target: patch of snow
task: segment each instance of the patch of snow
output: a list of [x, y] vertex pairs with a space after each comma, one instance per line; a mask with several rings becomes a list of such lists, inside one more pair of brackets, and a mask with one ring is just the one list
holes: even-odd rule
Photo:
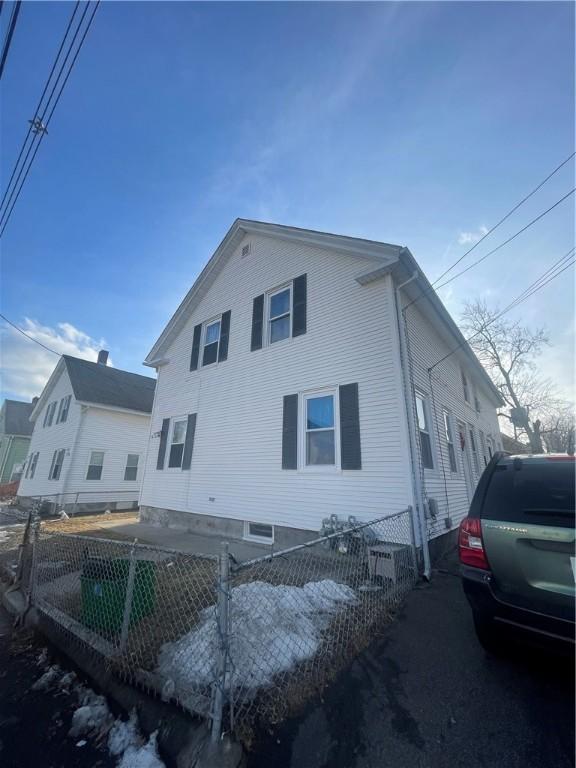
[[61, 678], [58, 685], [62, 689], [68, 691], [72, 685], [76, 684], [77, 677], [75, 672], [71, 671], [71, 672], [64, 674]]
[[90, 689], [83, 686], [77, 686], [81, 689], [80, 696], [80, 706], [74, 713], [70, 730], [68, 735], [71, 737], [100, 734], [108, 731], [113, 723], [113, 718], [108, 707], [106, 700], [103, 696], [97, 694]]
[[62, 520], [68, 520], [70, 519], [68, 514], [63, 510], [61, 510], [59, 514], [59, 519]]
[[157, 747], [157, 732], [154, 732], [150, 737], [149, 741], [143, 746], [139, 748], [132, 746], [128, 747], [124, 753], [121, 760], [118, 764], [118, 768], [165, 768], [165, 765], [159, 757]]
[[78, 747], [82, 747], [86, 745], [87, 743], [87, 741], [83, 739], [79, 741], [78, 741], [75, 746]]
[[50, 687], [56, 683], [61, 674], [61, 671], [58, 665], [53, 665], [32, 685], [31, 690], [36, 691], [47, 691]]
[[[227, 683], [231, 688], [242, 687], [250, 691], [271, 684], [275, 675], [291, 668], [297, 663], [313, 657], [318, 650], [323, 633], [337, 612], [357, 599], [354, 590], [347, 586], [330, 580], [306, 583], [303, 587], [280, 585], [275, 586], [265, 582], [251, 582], [231, 589], [231, 623], [236, 628], [230, 639], [230, 655], [233, 665]], [[201, 612], [199, 625], [192, 631], [178, 640], [161, 647], [158, 659], [158, 671], [165, 678], [174, 682], [176, 691], [184, 698], [197, 687], [210, 684], [214, 678], [219, 639], [215, 608], [211, 606]]]
[[46, 666], [48, 657], [48, 653], [47, 648], [43, 648], [38, 657], [36, 662], [38, 666]]
[[9, 534], [8, 532], [4, 530], [0, 530], [0, 543], [3, 543], [9, 540]]
[[136, 711], [132, 710], [128, 721], [123, 721], [119, 718], [115, 721], [110, 730], [108, 738], [108, 750], [114, 756], [122, 755], [128, 748], [133, 748], [138, 749], [144, 745], [144, 740], [139, 732]]

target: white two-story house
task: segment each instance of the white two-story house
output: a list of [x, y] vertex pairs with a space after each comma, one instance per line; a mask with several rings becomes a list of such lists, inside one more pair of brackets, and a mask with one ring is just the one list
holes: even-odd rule
[[108, 352], [100, 351], [97, 363], [65, 355], [61, 357], [35, 406], [30, 418], [34, 425], [28, 454], [19, 488], [19, 498], [26, 504], [37, 498], [52, 510], [78, 511], [104, 509], [127, 509], [137, 506], [149, 434], [155, 379], [120, 370], [107, 365]]
[[141, 518], [145, 521], [283, 544], [318, 531], [324, 519], [333, 514], [367, 521], [412, 506], [418, 544], [426, 550], [428, 540], [454, 530], [464, 515], [481, 470], [500, 442], [496, 410], [501, 397], [406, 247], [246, 220], [236, 220], [147, 356], [145, 364], [157, 369], [158, 375], [141, 500]]

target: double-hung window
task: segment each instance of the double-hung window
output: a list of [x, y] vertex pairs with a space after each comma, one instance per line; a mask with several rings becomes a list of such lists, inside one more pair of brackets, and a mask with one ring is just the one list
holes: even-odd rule
[[86, 478], [88, 480], [101, 480], [103, 468], [104, 456], [104, 451], [91, 451], [89, 463]]
[[490, 460], [493, 456], [492, 438], [489, 435], [487, 438], [487, 448]]
[[448, 411], [443, 410], [443, 414], [445, 434], [449, 459], [450, 468], [451, 472], [457, 472], [456, 458], [453, 433], [451, 417]]
[[57, 404], [56, 401], [49, 404], [45, 413], [45, 416], [43, 424], [44, 427], [50, 427], [52, 424]]
[[127, 460], [124, 475], [124, 481], [135, 481], [137, 477], [139, 458], [139, 454], [127, 454]]
[[431, 424], [427, 398], [420, 393], [416, 393], [416, 409], [420, 442], [422, 466], [426, 469], [433, 469], [434, 465], [432, 453], [431, 435], [430, 422]]
[[221, 331], [221, 320], [220, 319], [207, 323], [204, 328], [204, 334], [202, 360], [202, 365], [205, 366], [215, 363], [218, 359], [218, 355]]
[[57, 424], [66, 422], [67, 420], [71, 398], [71, 394], [61, 399], [58, 411], [56, 422]]
[[474, 469], [477, 475], [481, 474], [480, 473], [480, 467], [479, 463], [477, 446], [473, 427], [469, 426], [468, 430], [470, 439], [470, 445]]
[[335, 398], [333, 394], [322, 394], [320, 395], [308, 395], [304, 397], [305, 427], [305, 466], [336, 466]]
[[469, 404], [471, 403], [470, 394], [470, 388], [467, 376], [463, 369], [461, 369], [461, 377], [463, 393], [464, 398], [465, 402]]
[[48, 478], [50, 480], [59, 480], [64, 459], [65, 451], [64, 449], [54, 451]]
[[487, 458], [486, 439], [485, 435], [482, 430], [479, 430], [480, 440], [480, 445], [484, 462], [484, 465], [487, 466], [488, 462]]
[[291, 296], [292, 286], [287, 286], [268, 295], [268, 339], [270, 344], [291, 337], [291, 304], [292, 306]]
[[183, 459], [184, 447], [186, 438], [187, 424], [187, 418], [182, 419], [176, 419], [173, 421], [172, 432], [170, 442], [170, 447], [168, 465], [169, 468], [181, 468]]
[[33, 479], [38, 461], [39, 456], [39, 452], [35, 452], [30, 455], [27, 466], [25, 476], [28, 479]]

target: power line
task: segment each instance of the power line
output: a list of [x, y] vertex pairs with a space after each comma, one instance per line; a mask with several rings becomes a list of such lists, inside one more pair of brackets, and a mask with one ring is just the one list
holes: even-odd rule
[[[35, 116], [40, 115], [42, 103], [47, 91], [61, 54], [69, 32], [81, 1], [77, 0], [64, 35], [61, 42], [48, 77], [34, 113]], [[0, 211], [3, 207], [7, 196], [9, 192], [15, 175], [18, 169], [22, 156], [33, 130], [33, 121], [30, 121], [28, 130], [12, 172], [0, 204]], [[36, 135], [35, 133], [31, 142], [34, 143]]]
[[45, 345], [25, 332], [25, 331], [2, 314], [0, 312], [0, 317], [7, 323], [24, 336], [28, 339], [32, 341], [42, 347], [46, 350], [60, 357], [60, 353], [59, 353]]
[[432, 283], [433, 287], [459, 263], [476, 248], [531, 197], [543, 186], [565, 165], [576, 155], [576, 152], [574, 152], [559, 165], [541, 182], [490, 229], [467, 251], [460, 257]]
[[[80, 41], [64, 79], [62, 84], [45, 122], [42, 116], [41, 122], [42, 128], [35, 146], [34, 152], [27, 167], [15, 197], [9, 209], [6, 209], [2, 217], [3, 221], [0, 233], [0, 238], [2, 236], [8, 223], [14, 208], [17, 202], [43, 139], [47, 132], [47, 128], [50, 123], [54, 112], [58, 104], [88, 33], [101, 0], [97, 0]], [[64, 62], [58, 76], [59, 78], [69, 55], [85, 15], [88, 8], [87, 4]], [[58, 83], [58, 79], [50, 95], [49, 102], [54, 93]], [[17, 181], [7, 205], [10, 205], [10, 200], [14, 194], [18, 180]], [[44, 111], [44, 116], [48, 108], [48, 103]], [[28, 152], [27, 157], [33, 145], [31, 144]], [[24, 165], [19, 174], [18, 178], [20, 178]]]
[[575, 248], [572, 248], [569, 252], [559, 259], [553, 266], [549, 268], [520, 294], [507, 306], [488, 321], [476, 332], [462, 342], [431, 366], [427, 370], [431, 371], [457, 351], [468, 344], [473, 339], [480, 334], [496, 321], [543, 288], [575, 263], [573, 256]]
[[13, 35], [20, 10], [21, 1], [17, 0], [13, 8], [11, 16], [10, 15], [9, 25], [0, 60], [0, 79], [1, 79], [5, 66]]

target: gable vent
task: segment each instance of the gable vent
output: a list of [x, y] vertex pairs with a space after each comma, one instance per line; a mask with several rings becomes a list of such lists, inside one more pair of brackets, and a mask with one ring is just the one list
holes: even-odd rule
[[251, 243], [247, 243], [242, 247], [241, 256], [243, 258], [247, 257], [251, 252]]

